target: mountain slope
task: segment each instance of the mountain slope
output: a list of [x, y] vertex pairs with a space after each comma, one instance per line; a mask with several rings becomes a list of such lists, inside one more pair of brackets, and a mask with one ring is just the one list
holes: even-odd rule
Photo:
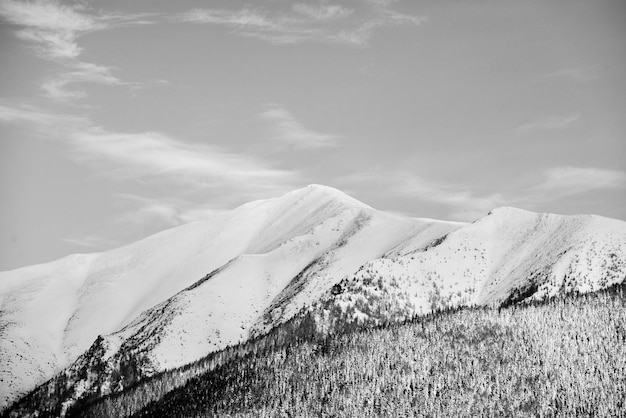
[[[345, 275], [352, 273], [368, 260], [379, 257], [408, 238], [421, 234], [424, 241], [458, 228], [461, 224], [398, 217], [376, 211], [332, 188], [313, 185], [278, 198], [246, 204], [232, 211], [218, 214], [209, 219], [168, 230], [122, 248], [98, 254], [74, 255], [51, 263], [0, 273], [0, 407], [43, 382], [74, 361], [95, 341], [102, 360], [112, 359], [117, 365], [131, 353], [142, 353], [139, 373], [144, 375], [195, 360], [208, 352], [245, 339], [252, 333], [262, 331], [311, 303]], [[299, 290], [293, 290], [293, 279], [315, 267], [319, 272]], [[287, 307], [281, 300], [293, 301]]]
[[79, 398], [97, 397], [121, 390], [157, 372], [187, 364], [217, 350], [266, 333], [303, 310], [311, 311], [322, 332], [356, 323], [383, 324], [449, 307], [472, 305], [503, 305], [574, 291], [588, 292], [623, 282], [626, 277], [626, 222], [594, 216], [565, 216], [534, 213], [512, 208], [499, 208], [471, 224], [454, 223], [402, 217], [377, 211], [332, 188], [312, 185], [275, 199], [253, 202], [203, 221], [165, 231], [123, 248], [99, 254], [76, 255], [48, 264], [0, 273], [0, 350], [0, 394], [6, 403], [56, 375], [34, 393], [51, 410], [64, 410]]
[[392, 318], [399, 320], [425, 314], [437, 309], [468, 305], [507, 305], [527, 299], [537, 300], [573, 291], [584, 292], [596, 291], [626, 280], [626, 222], [590, 215], [568, 216], [534, 213], [512, 208], [499, 208], [470, 225], [457, 229], [426, 248], [401, 251], [394, 256], [368, 262], [354, 275], [341, 281], [341, 294], [328, 296], [320, 309], [335, 312], [331, 317], [342, 323], [356, 321], [380, 324]]
[[417, 411], [424, 416], [459, 416], [570, 417], [579, 416], [612, 417], [623, 416], [626, 386], [621, 383], [626, 375], [626, 317], [624, 284], [602, 292], [551, 299], [547, 302], [511, 306], [503, 309], [461, 309], [418, 318], [403, 324], [361, 329], [327, 338], [307, 338], [281, 344], [280, 327], [260, 340], [227, 350], [231, 358], [197, 375], [176, 388], [170, 387], [185, 371], [176, 370], [160, 376], [120, 395], [78, 406], [71, 415], [78, 417], [177, 417], [216, 416], [242, 417], [309, 416], [375, 417], [415, 416]]

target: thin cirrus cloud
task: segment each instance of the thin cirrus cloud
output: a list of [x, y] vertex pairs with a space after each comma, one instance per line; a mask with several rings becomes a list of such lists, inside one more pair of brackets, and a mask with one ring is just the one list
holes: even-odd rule
[[77, 89], [74, 84], [87, 82], [110, 86], [131, 85], [134, 89], [139, 83], [124, 82], [115, 75], [113, 67], [84, 62], [81, 58], [83, 51], [78, 42], [80, 37], [89, 33], [111, 29], [122, 26], [134, 26], [175, 21], [179, 23], [201, 23], [225, 26], [241, 36], [253, 37], [277, 44], [289, 44], [307, 41], [323, 41], [366, 47], [376, 29], [388, 26], [419, 25], [427, 18], [403, 14], [390, 8], [391, 2], [361, 2], [360, 10], [324, 3], [314, 4], [296, 3], [284, 11], [262, 9], [195, 9], [173, 16], [147, 13], [141, 14], [96, 14], [81, 3], [68, 5], [55, 0], [22, 1], [14, 0], [0, 1], [0, 18], [16, 26], [15, 36], [30, 44], [40, 58], [60, 63], [64, 70], [43, 82], [41, 87], [47, 97], [62, 102], [84, 98], [87, 93]]
[[324, 3], [315, 5], [296, 3], [287, 11], [270, 11], [266, 9], [242, 9], [238, 10], [220, 9], [194, 9], [179, 15], [176, 20], [181, 22], [227, 26], [235, 33], [242, 36], [253, 37], [275, 44], [291, 44], [311, 41], [339, 43], [363, 47], [367, 45], [376, 29], [388, 26], [409, 25], [419, 25], [428, 19], [424, 17], [407, 15], [391, 9], [389, 2], [362, 2], [362, 10], [350, 9], [341, 6]]
[[15, 32], [17, 37], [32, 42], [39, 56], [49, 59], [76, 59], [82, 53], [81, 49], [77, 44], [77, 38], [83, 34], [103, 29], [104, 25], [88, 15], [80, 12], [80, 8], [67, 6], [54, 1], [46, 1], [28, 2], [10, 0], [0, 3], [0, 14], [5, 19], [21, 28]]
[[418, 201], [436, 203], [448, 208], [448, 216], [452, 219], [467, 221], [475, 219], [496, 207], [511, 204], [516, 205], [520, 204], [534, 206], [541, 203], [556, 201], [571, 196], [603, 190], [622, 190], [626, 188], [626, 172], [601, 168], [564, 166], [544, 169], [542, 181], [524, 190], [518, 195], [495, 193], [481, 195], [466, 187], [447, 183], [435, 182], [412, 173], [404, 171], [355, 173], [337, 180], [346, 188], [361, 188], [366, 183], [370, 189], [384, 190], [389, 197], [398, 197]]
[[530, 133], [540, 131], [550, 131], [566, 129], [580, 119], [581, 115], [580, 113], [577, 113], [564, 116], [553, 116], [546, 118], [535, 119], [518, 127], [516, 131], [521, 134]]
[[88, 249], [93, 249], [112, 248], [121, 244], [118, 240], [115, 240], [92, 234], [82, 237], [77, 237], [63, 238], [62, 241], [66, 243], [71, 245]]
[[546, 196], [551, 200], [562, 197], [590, 192], [596, 190], [604, 190], [626, 188], [626, 172], [622, 171], [590, 167], [578, 167], [566, 166], [564, 167], [556, 167], [548, 169], [544, 172], [544, 181], [529, 190], [533, 193], [539, 193]]
[[361, 188], [364, 184], [373, 189], [383, 190], [390, 196], [439, 204], [448, 207], [448, 215], [453, 219], [468, 221], [483, 215], [493, 208], [504, 204], [505, 198], [500, 194], [479, 195], [467, 188], [447, 183], [433, 181], [407, 171], [396, 171], [394, 172], [369, 172], [355, 173], [342, 178], [338, 181], [348, 188], [354, 187]]
[[234, 153], [212, 145], [183, 142], [159, 132], [126, 133], [109, 131], [94, 125], [88, 117], [53, 113], [30, 105], [12, 106], [8, 101], [0, 100], [0, 122], [14, 124], [48, 139], [57, 141], [69, 150], [67, 155], [86, 166], [126, 182], [139, 181], [146, 192], [153, 186], [153, 198], [130, 195], [116, 195], [117, 201], [127, 201], [118, 220], [106, 231], [81, 237], [68, 237], [63, 240], [66, 244], [89, 249], [112, 248], [121, 241], [111, 239], [112, 234], [118, 237], [123, 236], [131, 240], [157, 230], [204, 218], [217, 211], [251, 200], [284, 193], [296, 187], [301, 181], [299, 172], [274, 168], [271, 164], [251, 155]]
[[42, 84], [42, 88], [48, 97], [61, 102], [85, 97], [85, 92], [69, 88], [71, 84], [82, 82], [98, 83], [111, 86], [126, 84], [113, 75], [114, 68], [85, 62], [80, 59], [83, 50], [78, 44], [78, 39], [85, 34], [120, 26], [153, 23], [146, 19], [150, 15], [108, 15], [96, 16], [89, 14], [86, 8], [80, 5], [69, 6], [54, 0], [26, 1], [7, 0], [0, 3], [0, 17], [19, 28], [15, 32], [16, 37], [31, 44], [38, 57], [59, 63], [64, 66], [64, 71], [47, 80]]
[[15, 105], [6, 100], [0, 99], [0, 121], [7, 123], [18, 124], [24, 125], [40, 133], [49, 133], [59, 135], [80, 129], [86, 126], [86, 118], [77, 115], [59, 114], [45, 111], [35, 106], [24, 104]]
[[282, 183], [294, 173], [271, 168], [252, 157], [228, 152], [210, 145], [181, 142], [159, 132], [127, 133], [109, 132], [96, 126], [86, 131], [75, 133], [72, 137], [72, 152], [80, 161], [114, 163], [118, 168], [112, 172], [124, 177], [158, 177], [191, 187], [203, 188], [224, 187], [228, 184], [239, 189], [253, 184], [259, 189]]
[[591, 81], [599, 78], [596, 69], [570, 68], [563, 68], [561, 69], [547, 74], [547, 77], [552, 78], [560, 78], [576, 82], [582, 83]]
[[[203, 219], [215, 212], [248, 201], [288, 192], [303, 182], [299, 171], [278, 169], [268, 162], [252, 155], [232, 152], [212, 145], [181, 141], [159, 132], [112, 132], [96, 125], [86, 116], [57, 113], [30, 105], [16, 105], [6, 100], [0, 100], [0, 123], [16, 125], [36, 135], [58, 142], [67, 149], [67, 155], [83, 165], [119, 180], [141, 183], [144, 193], [152, 193], [152, 198], [133, 195], [115, 195], [116, 200], [126, 202], [119, 218], [111, 227], [118, 237], [127, 235], [130, 239], [187, 222]], [[64, 242], [75, 246], [92, 249], [113, 247], [116, 242], [111, 240], [111, 230], [82, 237], [68, 237]]]
[[346, 17], [354, 13], [354, 9], [350, 9], [337, 5], [314, 5], [298, 3], [292, 6], [292, 10], [297, 14], [319, 21], [327, 21]]
[[125, 215], [119, 218], [116, 223], [121, 226], [125, 226], [129, 225], [133, 227], [140, 226], [154, 228], [156, 223], [163, 227], [170, 227], [190, 222], [206, 219], [218, 212], [221, 208], [217, 208], [210, 204], [203, 204], [178, 197], [162, 198], [157, 199], [133, 194], [123, 193], [118, 193], [114, 197], [131, 207], [127, 210]]
[[[121, 215], [116, 218], [114, 222], [105, 229], [80, 237], [68, 237], [61, 240], [73, 246], [93, 250], [99, 250], [113, 248], [138, 236], [142, 236], [190, 222], [205, 220], [218, 213], [221, 209], [208, 204], [178, 197], [162, 197], [156, 198], [124, 193], [117, 193], [112, 196], [120, 207]], [[116, 239], [111, 238], [114, 235]]]
[[258, 118], [269, 125], [270, 130], [269, 135], [269, 139], [280, 144], [294, 148], [306, 149], [319, 148], [324, 148], [337, 146], [341, 136], [332, 134], [320, 133], [306, 127], [286, 109], [275, 104], [268, 104], [267, 109], [258, 115]]
[[[238, 195], [247, 198], [254, 198], [270, 193], [289, 190], [298, 179], [298, 173], [274, 168], [269, 164], [251, 155], [234, 153], [211, 145], [183, 142], [158, 132], [125, 133], [108, 131], [93, 124], [88, 117], [53, 113], [31, 106], [13, 106], [0, 100], [0, 121], [24, 126], [42, 135], [62, 142], [69, 150], [68, 154], [78, 161], [90, 165], [105, 165], [107, 173], [126, 179], [158, 180], [158, 184], [179, 186], [186, 190], [231, 190], [229, 196]], [[228, 204], [216, 198], [216, 204]]]
[[111, 68], [83, 62], [77, 62], [72, 65], [72, 70], [59, 75], [57, 77], [47, 81], [42, 84], [42, 89], [46, 92], [47, 96], [60, 101], [74, 100], [86, 97], [86, 93], [80, 90], [74, 89], [69, 89], [68, 85], [79, 82], [88, 82], [101, 84], [110, 86], [126, 84], [136, 84], [134, 83], [125, 83], [121, 81], [111, 73]]

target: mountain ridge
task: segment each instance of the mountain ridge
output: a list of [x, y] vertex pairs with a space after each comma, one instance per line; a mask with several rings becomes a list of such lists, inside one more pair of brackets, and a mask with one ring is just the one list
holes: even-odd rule
[[[0, 290], [3, 330], [2, 349], [7, 355], [0, 357], [0, 397], [6, 400], [45, 380], [74, 360], [91, 345], [98, 335], [113, 333], [134, 320], [143, 312], [193, 284], [202, 277], [240, 255], [270, 252], [291, 239], [296, 246], [299, 237], [325, 221], [329, 231], [321, 231], [321, 237], [328, 235], [327, 240], [338, 239], [349, 218], [362, 210], [380, 213], [335, 189], [323, 186], [313, 185], [287, 193], [281, 197], [246, 203], [232, 210], [214, 214], [207, 220], [190, 223], [163, 231], [131, 244], [104, 252], [70, 256], [48, 263], [0, 273]], [[302, 239], [301, 246], [313, 244]], [[331, 226], [333, 222], [343, 224]]]
[[[626, 222], [596, 216], [539, 214], [510, 207], [497, 208], [470, 224], [400, 216], [378, 211], [332, 187], [311, 185], [276, 198], [251, 202], [202, 220], [166, 230], [131, 244], [105, 252], [71, 256], [52, 262], [0, 273], [0, 348], [9, 355], [0, 356], [0, 408], [64, 369], [74, 398], [93, 391], [105, 393], [167, 368], [180, 366], [212, 352], [262, 334], [325, 298], [344, 314], [344, 320], [374, 320], [380, 306], [393, 306], [405, 314], [422, 314], [441, 307], [517, 301], [524, 292], [540, 297], [571, 290], [589, 291], [624, 280], [626, 273]], [[95, 380], [80, 377], [84, 367], [107, 371]], [[332, 288], [342, 283], [342, 293], [333, 295]], [[589, 284], [580, 278], [591, 277]]]

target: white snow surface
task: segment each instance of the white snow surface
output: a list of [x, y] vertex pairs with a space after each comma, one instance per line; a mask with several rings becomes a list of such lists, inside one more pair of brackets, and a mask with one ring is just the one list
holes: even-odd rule
[[[380, 212], [330, 187], [312, 185], [273, 199], [253, 202], [203, 220], [167, 230], [121, 248], [97, 254], [74, 255], [49, 263], [0, 273], [0, 409], [73, 363], [101, 334], [105, 342], [105, 359], [114, 358], [121, 349], [146, 355], [155, 371], [179, 366], [268, 330], [324, 297], [336, 283], [349, 283], [335, 301], [344, 310], [382, 289], [374, 283], [380, 279], [386, 292], [395, 291], [414, 313], [425, 313], [436, 307], [466, 304], [489, 304], [502, 302], [514, 290], [540, 275], [537, 295], [551, 295], [569, 286], [584, 291], [595, 290], [623, 280], [626, 275], [626, 222], [593, 216], [567, 216], [537, 214], [512, 208], [500, 208], [471, 224], [403, 217]], [[368, 316], [357, 309], [355, 318]]]
[[[396, 320], [430, 312], [434, 310], [463, 306], [486, 305], [498, 306], [512, 297], [522, 300], [535, 300], [573, 291], [585, 292], [596, 291], [624, 281], [626, 277], [626, 222], [590, 215], [567, 216], [534, 213], [513, 208], [499, 208], [469, 225], [451, 232], [443, 240], [425, 248], [398, 252], [393, 257], [374, 260], [367, 263], [355, 274], [341, 282], [343, 289], [342, 293], [332, 299], [332, 303], [357, 322], [370, 321], [377, 324], [395, 314]], [[385, 314], [381, 315], [378, 308], [386, 303]]]
[[[461, 224], [398, 217], [379, 212], [335, 189], [323, 186], [312, 185], [274, 199], [252, 202], [230, 211], [217, 214], [208, 219], [167, 230], [121, 248], [97, 254], [77, 254], [53, 262], [0, 273], [0, 409], [53, 376], [87, 350], [99, 335], [107, 335], [108, 347], [119, 347], [130, 337], [156, 331], [158, 337], [149, 341], [151, 357], [159, 370], [188, 363], [212, 351], [246, 339], [261, 314], [301, 270], [322, 255], [335, 252], [338, 256], [316, 283], [310, 283], [311, 298], [321, 294], [345, 275], [353, 273], [367, 260], [378, 257], [413, 233], [433, 224], [444, 230], [457, 229]], [[220, 273], [191, 289], [184, 290], [220, 267]], [[314, 302], [306, 296], [291, 305], [301, 306]]]

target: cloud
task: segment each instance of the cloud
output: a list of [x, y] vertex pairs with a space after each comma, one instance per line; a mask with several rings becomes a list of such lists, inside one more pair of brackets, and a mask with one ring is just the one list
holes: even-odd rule
[[290, 44], [312, 39], [320, 39], [326, 36], [321, 28], [305, 26], [306, 19], [293, 15], [273, 15], [263, 10], [242, 9], [238, 11], [210, 9], [194, 9], [179, 16], [179, 22], [210, 24], [228, 26], [241, 36], [253, 37], [277, 44]]
[[538, 131], [555, 130], [561, 130], [567, 128], [581, 118], [581, 114], [579, 113], [563, 116], [554, 116], [546, 118], [533, 120], [518, 127], [517, 132], [521, 134]]
[[0, 3], [0, 13], [8, 22], [23, 27], [15, 33], [20, 38], [33, 43], [39, 56], [49, 59], [75, 59], [80, 55], [81, 50], [76, 41], [81, 34], [102, 29], [104, 26], [88, 15], [82, 13], [79, 6], [72, 7], [53, 1], [19, 1], [10, 0]]
[[14, 34], [19, 38], [31, 42], [37, 53], [42, 58], [53, 60], [72, 60], [78, 58], [82, 51], [77, 42], [78, 38], [88, 33], [123, 26], [131, 26], [153, 24], [157, 21], [149, 19], [159, 15], [146, 13], [125, 15], [117, 14], [92, 14], [86, 7], [79, 3], [72, 5], [64, 4], [56, 0], [40, 0], [32, 1], [4, 0], [0, 5], [0, 16], [10, 23], [21, 27]]
[[158, 199], [150, 199], [138, 196], [128, 195], [118, 195], [118, 196], [129, 200], [138, 206], [135, 210], [128, 212], [117, 220], [118, 223], [125, 224], [132, 224], [133, 226], [142, 225], [148, 225], [152, 226], [159, 225], [156, 229], [162, 229], [159, 224], [164, 224], [163, 227], [171, 227], [181, 223], [181, 219], [179, 216], [180, 208], [174, 203]]
[[[126, 194], [114, 194], [114, 198], [123, 203], [121, 213], [101, 234], [89, 234], [83, 237], [73, 237], [61, 239], [63, 242], [90, 250], [106, 250], [154, 233], [166, 229], [190, 222], [206, 219], [218, 211], [204, 204], [170, 197], [160, 198], [148, 198], [136, 195]], [[114, 236], [118, 239], [111, 239], [110, 236]]]
[[[81, 163], [102, 168], [104, 172], [122, 179], [146, 181], [161, 185], [176, 185], [186, 190], [215, 190], [229, 191], [226, 195], [249, 199], [289, 190], [298, 179], [298, 172], [278, 169], [251, 155], [231, 152], [208, 144], [184, 142], [159, 132], [113, 132], [97, 126], [86, 116], [75, 116], [53, 113], [31, 106], [9, 106], [6, 102], [0, 101], [0, 121], [17, 124], [29, 127], [42, 135], [62, 142], [69, 150], [69, 155]], [[224, 204], [228, 203], [223, 199], [213, 199]]]
[[311, 19], [313, 20], [322, 21], [344, 18], [352, 14], [355, 10], [345, 8], [341, 6], [324, 4], [314, 5], [299, 3], [292, 5], [292, 10], [296, 13]]
[[[220, 198], [216, 199], [209, 204], [201, 201], [196, 201], [169, 196], [164, 196], [157, 198], [152, 198], [131, 194], [120, 194], [113, 195], [121, 204], [120, 213], [102, 234], [90, 234], [84, 237], [63, 239], [65, 243], [93, 250], [105, 250], [119, 246], [126, 242], [131, 242], [157, 232], [191, 222], [207, 220], [224, 209], [220, 206]], [[110, 239], [111, 235], [118, 239]]]
[[77, 4], [70, 6], [53, 0], [23, 1], [7, 0], [0, 3], [0, 17], [20, 28], [14, 32], [18, 38], [31, 43], [38, 57], [59, 63], [64, 67], [64, 71], [47, 80], [42, 84], [42, 88], [47, 96], [58, 101], [76, 100], [87, 96], [83, 91], [72, 90], [68, 87], [73, 83], [88, 82], [112, 86], [125, 84], [112, 74], [113, 68], [81, 61], [82, 48], [78, 44], [78, 39], [86, 33], [108, 29], [113, 27], [152, 23], [147, 18], [148, 14], [128, 15], [91, 15], [84, 6]]
[[26, 125], [38, 132], [43, 134], [62, 135], [66, 135], [77, 130], [84, 128], [88, 125], [88, 121], [85, 117], [72, 115], [47, 112], [37, 107], [31, 105], [25, 104], [14, 105], [5, 100], [0, 99], [0, 121], [10, 123]]
[[231, 28], [233, 32], [241, 36], [254, 37], [275, 44], [292, 44], [312, 41], [319, 42], [341, 43], [357, 46], [366, 46], [376, 29], [389, 26], [408, 25], [418, 25], [424, 22], [426, 18], [399, 13], [389, 8], [390, 2], [362, 2], [360, 11], [322, 2], [316, 5], [300, 3], [292, 5], [291, 9], [283, 11], [270, 11], [266, 9], [250, 9], [246, 8], [238, 10], [218, 9], [194, 9], [179, 15], [176, 20], [180, 22], [220, 25]]
[[96, 235], [87, 235], [87, 236], [76, 238], [65, 238], [61, 240], [64, 242], [76, 246], [81, 247], [92, 250], [95, 249], [101, 250], [104, 249], [113, 248], [121, 244], [118, 240], [114, 240], [103, 237]]
[[237, 11], [209, 9], [194, 9], [180, 16], [181, 21], [193, 23], [205, 23], [232, 26], [244, 30], [248, 29], [281, 31], [287, 25], [283, 18], [281, 19], [270, 17], [268, 13], [245, 9]]
[[599, 190], [626, 190], [626, 172], [599, 168], [566, 166], [547, 169], [543, 173], [543, 180], [538, 184], [515, 192], [510, 190], [506, 193], [479, 193], [462, 185], [433, 181], [419, 176], [411, 172], [402, 171], [382, 172], [374, 171], [351, 174], [337, 180], [344, 188], [356, 190], [380, 190], [390, 198], [401, 198], [421, 202], [430, 202], [447, 207], [447, 218], [465, 221], [476, 219], [497, 207], [509, 205], [539, 209], [548, 202], [572, 196]]
[[622, 171], [588, 167], [575, 167], [567, 166], [563, 167], [550, 168], [544, 172], [544, 181], [538, 185], [530, 189], [531, 192], [544, 194], [551, 200], [562, 197], [571, 195], [580, 194], [597, 190], [617, 189], [626, 187], [626, 172]]
[[546, 77], [553, 78], [560, 78], [570, 80], [570, 81], [582, 83], [594, 80], [598, 78], [597, 72], [595, 70], [578, 68], [564, 68], [548, 74]]
[[68, 71], [63, 72], [43, 82], [41, 87], [46, 96], [57, 101], [63, 102], [85, 98], [87, 95], [84, 91], [69, 87], [77, 83], [91, 83], [109, 86], [114, 86], [129, 85], [134, 86], [141, 83], [132, 82], [124, 82], [112, 74], [113, 68], [84, 62], [79, 61], [67, 65]]
[[72, 135], [72, 152], [79, 160], [92, 163], [113, 163], [118, 168], [111, 173], [127, 178], [148, 177], [159, 177], [166, 181], [184, 184], [189, 187], [208, 188], [217, 184], [222, 187], [227, 184], [239, 187], [249, 184], [258, 187], [267, 187], [284, 181], [293, 173], [268, 167], [253, 157], [232, 153], [216, 147], [204, 144], [195, 144], [179, 141], [159, 132], [126, 133], [110, 132], [100, 128], [94, 127], [86, 131], [77, 132]]
[[467, 188], [452, 184], [432, 181], [419, 176], [411, 172], [401, 171], [393, 172], [369, 172], [357, 173], [341, 178], [339, 182], [352, 186], [362, 186], [367, 185], [367, 189], [381, 190], [390, 196], [440, 204], [448, 207], [450, 216], [455, 219], [462, 220], [473, 220], [497, 206], [502, 206], [506, 200], [501, 194], [489, 194], [481, 196]]
[[116, 194], [115, 197], [125, 202], [131, 206], [127, 211], [125, 215], [119, 218], [117, 223], [122, 225], [141, 226], [149, 227], [155, 229], [162, 229], [154, 225], [162, 225], [162, 227], [171, 227], [190, 222], [204, 220], [219, 212], [222, 208], [216, 207], [215, 203], [211, 204], [202, 203], [180, 198], [152, 198], [131, 194]]
[[125, 83], [120, 80], [111, 73], [112, 68], [84, 62], [77, 62], [70, 66], [71, 70], [61, 74], [43, 83], [42, 88], [47, 96], [58, 101], [63, 101], [74, 100], [86, 97], [86, 93], [82, 91], [68, 88], [70, 84], [82, 82], [88, 82], [111, 86], [130, 84], [137, 84], [135, 83]]
[[298, 148], [314, 148], [335, 147], [341, 136], [337, 135], [320, 133], [307, 128], [299, 121], [287, 110], [275, 104], [269, 104], [267, 110], [259, 114], [260, 119], [269, 123], [271, 127], [271, 139], [279, 142], [283, 144], [292, 146]]
[[43, 82], [41, 87], [47, 97], [60, 102], [75, 101], [87, 97], [85, 91], [75, 88], [74, 83], [94, 83], [110, 86], [131, 85], [135, 92], [138, 84], [124, 82], [114, 75], [114, 68], [82, 61], [83, 51], [78, 41], [85, 34], [125, 26], [137, 26], [175, 21], [180, 22], [210, 24], [228, 27], [241, 36], [252, 37], [276, 44], [290, 44], [308, 41], [316, 41], [366, 46], [376, 29], [388, 26], [409, 25], [419, 25], [425, 18], [406, 15], [392, 10], [389, 2], [363, 2], [359, 11], [323, 2], [317, 4], [307, 3], [295, 3], [283, 12], [263, 8], [231, 10], [225, 9], [195, 9], [169, 18], [160, 14], [148, 13], [126, 15], [97, 13], [82, 3], [69, 5], [56, 0], [43, 0], [29, 1], [5, 0], [0, 3], [0, 18], [16, 26], [15, 35], [32, 46], [38, 57], [63, 65], [63, 70]]
[[[191, 222], [205, 220], [218, 213], [220, 209], [215, 207], [215, 202], [211, 204], [174, 197], [151, 198], [133, 194], [119, 193], [112, 196], [117, 201], [121, 214], [109, 225], [101, 233], [89, 234], [83, 237], [73, 237], [61, 239], [63, 242], [90, 250], [104, 250], [120, 246], [125, 242], [133, 241], [159, 231]], [[118, 239], [111, 239], [112, 235]]]

